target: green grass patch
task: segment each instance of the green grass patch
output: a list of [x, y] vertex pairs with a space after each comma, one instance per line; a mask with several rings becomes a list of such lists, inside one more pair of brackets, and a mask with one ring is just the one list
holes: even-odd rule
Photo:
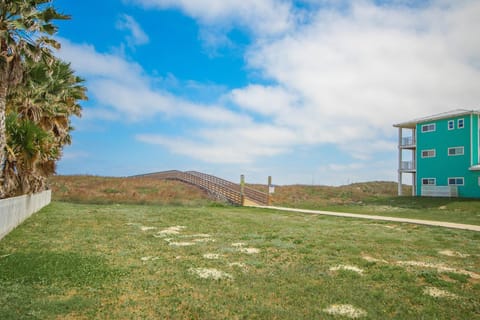
[[122, 193], [122, 191], [114, 188], [106, 188], [108, 189], [104, 189], [103, 192], [107, 194], [118, 194]]
[[[348, 317], [329, 314], [333, 305], [348, 305], [362, 311], [365, 319], [476, 319], [480, 313], [478, 298], [480, 291], [479, 233], [422, 226], [299, 214], [247, 208], [204, 206], [200, 207], [73, 204], [55, 201], [21, 225], [0, 242], [0, 319], [56, 319], [60, 318], [157, 319], [348, 319]], [[449, 297], [434, 297], [425, 293], [430, 286]], [[462, 255], [449, 256], [439, 253], [446, 250]]]
[[146, 186], [141, 186], [134, 188], [141, 194], [155, 194], [159, 192], [159, 188]]
[[312, 209], [375, 215], [426, 220], [450, 222], [467, 224], [480, 225], [480, 201], [472, 199], [429, 198], [427, 197], [372, 197], [353, 202], [352, 201], [342, 204], [325, 204], [321, 205], [307, 202], [297, 205], [297, 207], [307, 209]]

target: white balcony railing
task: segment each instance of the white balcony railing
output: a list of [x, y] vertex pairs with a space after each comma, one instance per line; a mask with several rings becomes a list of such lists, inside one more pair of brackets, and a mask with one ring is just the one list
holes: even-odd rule
[[415, 137], [402, 137], [401, 142], [401, 146], [414, 146], [416, 143], [415, 139], [413, 138]]
[[440, 197], [458, 197], [458, 187], [456, 186], [421, 186], [421, 196]]
[[402, 161], [401, 164], [400, 169], [403, 170], [415, 170], [415, 163], [412, 161]]

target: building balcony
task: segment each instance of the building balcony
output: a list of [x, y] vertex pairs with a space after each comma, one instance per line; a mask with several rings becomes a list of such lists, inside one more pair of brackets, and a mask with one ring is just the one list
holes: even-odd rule
[[414, 162], [412, 161], [402, 161], [400, 165], [399, 171], [405, 171], [414, 172], [416, 171], [416, 167]]
[[403, 148], [415, 148], [416, 146], [416, 142], [414, 137], [402, 137], [401, 141], [400, 142], [400, 147]]

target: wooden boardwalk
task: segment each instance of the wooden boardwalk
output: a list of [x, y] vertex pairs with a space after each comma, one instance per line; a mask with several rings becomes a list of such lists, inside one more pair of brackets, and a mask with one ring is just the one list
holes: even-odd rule
[[243, 195], [241, 185], [207, 174], [194, 171], [186, 171], [170, 170], [172, 171], [167, 171], [138, 175], [134, 176], [131, 178], [141, 177], [145, 177], [157, 179], [162, 179], [177, 180], [202, 188], [216, 197], [227, 201], [236, 205], [268, 205], [268, 194], [245, 186], [243, 188]]

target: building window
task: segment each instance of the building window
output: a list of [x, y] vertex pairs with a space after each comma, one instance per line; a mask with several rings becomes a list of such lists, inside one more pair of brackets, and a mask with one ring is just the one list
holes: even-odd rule
[[422, 178], [422, 185], [436, 185], [436, 178]]
[[448, 178], [448, 185], [457, 186], [463, 186], [464, 184], [464, 178], [462, 177], [451, 177], [453, 178]]
[[430, 149], [428, 150], [422, 150], [422, 152], [421, 157], [424, 158], [430, 158], [435, 157], [436, 154], [435, 149]]
[[464, 147], [451, 147], [453, 148], [448, 148], [448, 156], [453, 156], [464, 155]]
[[453, 120], [449, 120], [448, 123], [448, 130], [453, 130], [455, 127], [455, 121]]
[[463, 119], [458, 119], [457, 122], [457, 128], [464, 128], [464, 119], [462, 118]]
[[430, 124], [422, 125], [422, 127], [421, 131], [424, 132], [432, 132], [436, 130], [436, 126], [434, 122], [433, 124]]

